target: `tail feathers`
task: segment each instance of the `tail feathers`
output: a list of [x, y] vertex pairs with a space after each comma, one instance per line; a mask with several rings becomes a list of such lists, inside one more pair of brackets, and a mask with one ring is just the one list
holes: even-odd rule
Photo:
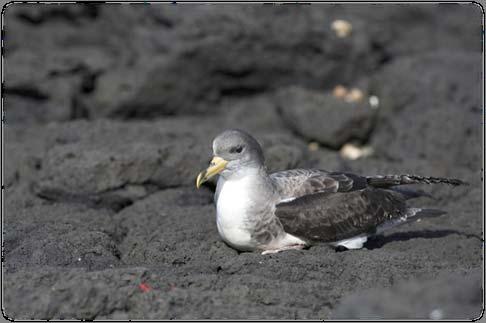
[[441, 210], [435, 209], [410, 208], [409, 208], [408, 208], [405, 214], [402, 216], [384, 223], [377, 227], [376, 234], [379, 234], [391, 228], [404, 224], [418, 220], [422, 218], [435, 218], [447, 213], [447, 212]]
[[437, 184], [441, 183], [455, 186], [462, 185], [468, 185], [468, 183], [458, 179], [435, 177], [427, 177], [415, 175], [386, 175], [384, 176], [378, 175], [374, 176], [370, 176], [366, 177], [368, 184], [375, 187], [387, 187], [399, 185], [410, 184]]
[[448, 213], [444, 211], [436, 209], [431, 209], [413, 208], [409, 208], [407, 214], [407, 218], [411, 220], [415, 220], [421, 218], [429, 217], [431, 218], [438, 217], [442, 215]]

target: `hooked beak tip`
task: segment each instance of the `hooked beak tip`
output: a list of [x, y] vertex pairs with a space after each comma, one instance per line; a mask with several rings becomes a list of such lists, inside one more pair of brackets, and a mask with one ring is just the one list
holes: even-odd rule
[[222, 158], [217, 156], [215, 156], [211, 161], [211, 162], [208, 168], [200, 173], [197, 177], [196, 182], [196, 187], [199, 188], [202, 184], [217, 174], [221, 173], [225, 168], [228, 162]]
[[205, 171], [204, 171], [200, 173], [199, 173], [196, 180], [196, 187], [198, 190], [204, 181]]

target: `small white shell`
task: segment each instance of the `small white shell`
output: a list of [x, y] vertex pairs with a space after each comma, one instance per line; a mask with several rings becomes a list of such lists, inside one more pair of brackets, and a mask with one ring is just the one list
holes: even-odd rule
[[332, 22], [331, 27], [339, 38], [343, 38], [349, 36], [352, 30], [352, 24], [347, 21], [339, 19]]
[[376, 96], [373, 95], [369, 97], [369, 103], [371, 107], [371, 108], [375, 109], [379, 107], [379, 98]]
[[333, 96], [337, 98], [343, 98], [347, 95], [348, 91], [345, 87], [341, 85], [337, 85], [333, 90]]
[[346, 102], [358, 102], [362, 101], [364, 97], [364, 93], [360, 89], [354, 88], [350, 90], [344, 98]]
[[358, 147], [352, 144], [348, 143], [341, 148], [340, 153], [343, 158], [351, 160], [355, 160], [362, 157], [367, 157], [373, 154], [374, 151], [372, 147], [367, 146], [363, 147]]
[[429, 315], [429, 318], [433, 320], [441, 320], [443, 317], [443, 311], [440, 309], [435, 309], [431, 311]]
[[319, 148], [319, 144], [316, 142], [310, 142], [308, 145], [308, 150], [311, 151], [317, 151]]

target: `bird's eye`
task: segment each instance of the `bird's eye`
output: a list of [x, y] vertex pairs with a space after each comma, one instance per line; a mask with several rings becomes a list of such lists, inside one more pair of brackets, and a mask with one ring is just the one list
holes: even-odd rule
[[232, 147], [230, 150], [230, 153], [241, 153], [243, 151], [243, 147], [241, 146], [234, 146], [236, 147]]

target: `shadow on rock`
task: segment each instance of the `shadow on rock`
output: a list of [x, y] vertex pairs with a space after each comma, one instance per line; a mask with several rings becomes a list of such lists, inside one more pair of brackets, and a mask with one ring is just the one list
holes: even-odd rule
[[475, 238], [481, 240], [481, 237], [474, 234], [470, 234], [463, 232], [455, 230], [423, 230], [417, 231], [397, 232], [386, 236], [382, 235], [378, 235], [368, 240], [365, 244], [365, 248], [371, 250], [383, 247], [385, 244], [396, 241], [407, 241], [413, 239], [419, 238], [430, 239], [440, 238], [455, 234], [465, 237], [470, 238]]

